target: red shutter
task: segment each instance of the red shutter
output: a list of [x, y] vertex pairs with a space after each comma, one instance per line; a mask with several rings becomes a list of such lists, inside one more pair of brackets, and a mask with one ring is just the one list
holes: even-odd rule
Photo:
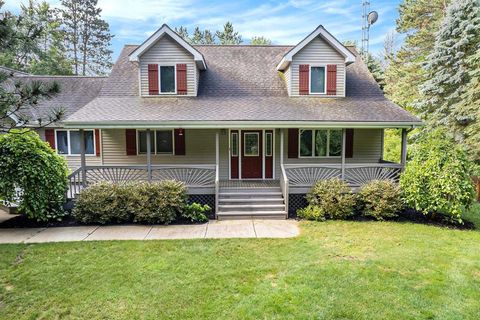
[[136, 130], [134, 129], [127, 129], [125, 130], [126, 138], [126, 154], [129, 155], [135, 155], [137, 154], [136, 137]]
[[299, 94], [302, 95], [308, 95], [309, 93], [309, 65], [300, 65], [299, 68]]
[[55, 149], [55, 133], [54, 129], [45, 129], [45, 136], [46, 142], [50, 143], [49, 144], [52, 149]]
[[327, 65], [327, 95], [336, 95], [337, 72], [337, 65]]
[[175, 154], [176, 155], [184, 155], [186, 154], [185, 149], [185, 130], [183, 129], [176, 129], [175, 128], [174, 133]]
[[100, 131], [99, 129], [95, 129], [95, 142], [96, 152], [96, 156], [100, 156]]
[[149, 64], [148, 67], [148, 78], [149, 94], [152, 95], [158, 95], [159, 91], [159, 85], [158, 68], [158, 64]]
[[354, 130], [352, 129], [346, 129], [346, 137], [345, 156], [347, 158], [352, 158], [353, 156], [353, 148], [354, 134]]
[[297, 129], [288, 129], [288, 158], [298, 158], [298, 138], [299, 130]]
[[176, 72], [177, 90], [177, 94], [179, 95], [183, 95], [187, 94], [187, 68], [186, 64], [177, 64], [176, 67]]

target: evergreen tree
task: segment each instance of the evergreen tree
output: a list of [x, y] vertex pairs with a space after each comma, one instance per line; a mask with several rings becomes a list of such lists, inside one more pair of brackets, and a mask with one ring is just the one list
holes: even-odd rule
[[239, 32], [235, 31], [231, 22], [227, 22], [224, 26], [224, 27], [223, 31], [218, 31], [216, 32], [216, 36], [218, 37], [220, 44], [225, 45], [237, 45], [241, 43], [242, 43], [242, 38], [240, 34], [239, 36]]
[[210, 30], [206, 29], [205, 30], [203, 34], [203, 37], [202, 44], [215, 44], [215, 36]]
[[252, 38], [250, 44], [253, 45], [271, 45], [271, 40], [266, 38], [262, 36], [257, 37], [255, 36], [253, 37]]
[[65, 29], [66, 37], [69, 44], [69, 50], [73, 61], [75, 74], [90, 75], [101, 75], [106, 74], [112, 65], [111, 58], [110, 42], [113, 37], [110, 33], [108, 23], [100, 17], [101, 9], [97, 7], [99, 0], [62, 0], [61, 3], [63, 7], [60, 9]]
[[200, 44], [203, 42], [204, 36], [204, 32], [202, 32], [198, 26], [197, 26], [194, 31], [194, 33], [190, 41], [193, 44]]
[[412, 111], [413, 102], [420, 97], [419, 85], [425, 81], [426, 77], [426, 73], [422, 66], [434, 45], [435, 34], [445, 14], [447, 5], [451, 0], [404, 0], [399, 9], [399, 17], [397, 20], [397, 32], [407, 34], [404, 43], [397, 53], [394, 59], [389, 65], [385, 73], [386, 84], [384, 89], [386, 94], [392, 101], [409, 110]]
[[366, 63], [369, 70], [380, 87], [383, 91], [383, 89], [385, 85], [385, 77], [384, 70], [382, 69], [380, 61], [371, 54], [369, 53]]
[[175, 27], [174, 31], [181, 37], [188, 42], [190, 42], [188, 31], [186, 27], [182, 26], [181, 26], [178, 28]]
[[[420, 86], [423, 97], [416, 106], [420, 110], [421, 114], [433, 126], [445, 126], [453, 135], [457, 141], [465, 143], [466, 134], [465, 129], [478, 121], [474, 112], [480, 107], [477, 99], [475, 102], [475, 93], [471, 95], [466, 93], [478, 88], [478, 61], [475, 57], [480, 49], [480, 3], [476, 0], [457, 0], [448, 7], [447, 14], [436, 35], [434, 48], [428, 59], [425, 68], [428, 79]], [[472, 146], [467, 147], [471, 150], [478, 146], [478, 142]], [[464, 100], [470, 96], [474, 100]], [[480, 161], [480, 157], [475, 160]]]

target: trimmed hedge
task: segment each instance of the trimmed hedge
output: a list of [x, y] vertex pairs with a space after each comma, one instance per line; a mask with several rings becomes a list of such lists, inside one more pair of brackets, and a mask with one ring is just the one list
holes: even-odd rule
[[76, 201], [73, 211], [74, 217], [79, 221], [85, 223], [99, 223], [99, 224], [132, 222], [169, 224], [182, 214], [187, 204], [187, 199], [186, 188], [184, 184], [176, 181], [163, 181], [155, 183], [136, 182], [121, 184], [116, 184], [104, 182], [93, 185], [82, 191]]
[[372, 217], [378, 220], [383, 220], [386, 218], [391, 218], [396, 217], [398, 212], [402, 209], [403, 205], [400, 188], [397, 184], [389, 180], [373, 180], [363, 186], [362, 187], [358, 195], [359, 205], [362, 215]]

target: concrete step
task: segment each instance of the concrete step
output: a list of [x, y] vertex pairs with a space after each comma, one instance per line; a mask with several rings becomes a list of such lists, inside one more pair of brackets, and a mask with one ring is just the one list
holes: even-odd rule
[[219, 213], [222, 212], [232, 212], [237, 211], [241, 212], [264, 211], [284, 211], [285, 209], [285, 205], [283, 204], [227, 204], [223, 204], [218, 206], [219, 210], [218, 209]]
[[256, 211], [248, 212], [234, 211], [229, 212], [219, 212], [217, 215], [218, 220], [227, 220], [248, 219], [286, 219], [286, 211]]

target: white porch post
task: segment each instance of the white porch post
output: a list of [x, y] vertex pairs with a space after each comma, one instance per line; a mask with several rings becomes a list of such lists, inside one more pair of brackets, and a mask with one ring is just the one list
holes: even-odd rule
[[218, 211], [219, 197], [219, 190], [220, 186], [219, 177], [219, 164], [220, 160], [219, 149], [219, 133], [217, 129], [215, 136], [215, 152], [216, 157], [215, 174], [215, 218], [217, 218]]
[[406, 164], [407, 154], [407, 129], [402, 129], [402, 133], [401, 150], [401, 164], [404, 170]]
[[280, 129], [280, 163], [283, 164], [284, 162], [284, 129]]
[[84, 129], [80, 129], [79, 131], [80, 147], [81, 168], [82, 174], [82, 186], [85, 187], [86, 187], [87, 183], [86, 178], [87, 180], [86, 173], [86, 165], [85, 146], [85, 138]]
[[150, 182], [152, 178], [151, 171], [151, 131], [150, 129], [146, 129], [146, 135], [147, 153], [147, 178], [149, 182]]
[[345, 180], [345, 160], [346, 142], [346, 128], [342, 129], [342, 143], [341, 162], [341, 179], [344, 180]]
[[219, 164], [219, 160], [220, 162], [219, 157], [219, 133], [217, 130], [215, 138], [215, 145], [216, 159], [215, 157], [216, 161], [216, 165], [218, 166]]

